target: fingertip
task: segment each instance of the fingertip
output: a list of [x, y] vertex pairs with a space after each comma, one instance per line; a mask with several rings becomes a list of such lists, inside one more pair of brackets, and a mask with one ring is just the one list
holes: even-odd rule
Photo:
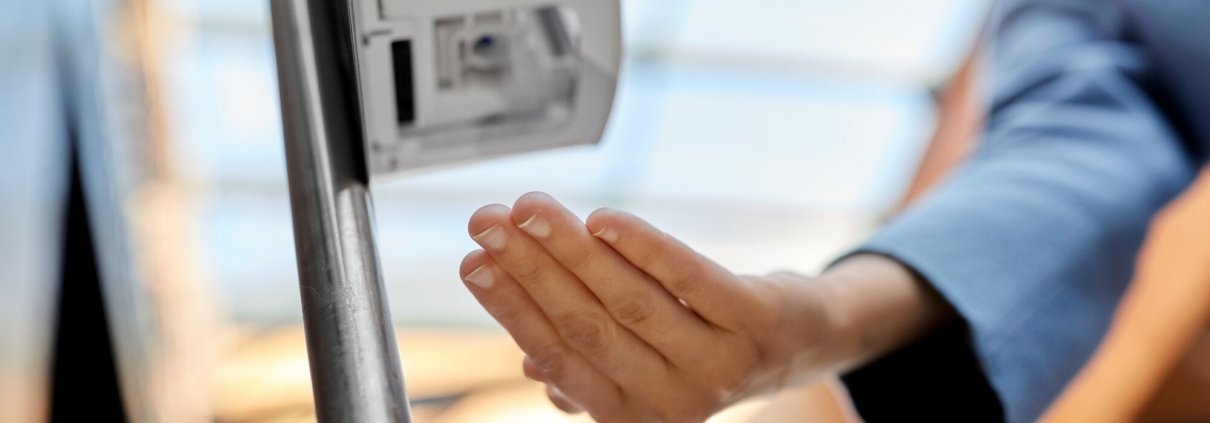
[[526, 356], [522, 366], [524, 375], [531, 380], [542, 383], [549, 383], [549, 379], [541, 372], [528, 356]]
[[514, 204], [512, 211], [512, 216], [514, 223], [520, 223], [526, 221], [536, 213], [546, 208], [562, 207], [561, 203], [548, 194], [542, 192], [536, 191], [525, 194], [518, 198]]
[[499, 204], [492, 204], [482, 207], [474, 212], [468, 222], [468, 233], [473, 237], [482, 233], [492, 227], [503, 222], [510, 222], [511, 209], [507, 206]]
[[610, 218], [610, 215], [616, 211], [610, 208], [601, 208], [593, 211], [585, 220], [585, 224], [588, 230], [592, 233], [597, 233], [607, 222]]
[[610, 244], [616, 243], [619, 239], [619, 235], [617, 231], [611, 225], [607, 224], [603, 224], [598, 230], [592, 233], [593, 236], [598, 238]]
[[547, 395], [551, 402], [557, 408], [566, 413], [574, 415], [579, 414], [584, 412], [583, 408], [575, 403], [561, 391], [558, 388], [551, 384], [547, 384]]
[[538, 191], [532, 191], [520, 196], [514, 205], [518, 207], [535, 204], [538, 205], [553, 203], [557, 203], [557, 200], [552, 196], [544, 192]]
[[486, 264], [490, 264], [490, 255], [485, 250], [479, 249], [467, 254], [461, 262], [459, 273], [461, 278], [464, 278], [472, 272]]
[[585, 224], [590, 233], [599, 238], [607, 233], [611, 232], [615, 235], [612, 240], [606, 239], [611, 242], [616, 241], [616, 235], [619, 227], [625, 227], [627, 223], [637, 218], [630, 214], [621, 210], [610, 208], [601, 208], [590, 214], [586, 220]]

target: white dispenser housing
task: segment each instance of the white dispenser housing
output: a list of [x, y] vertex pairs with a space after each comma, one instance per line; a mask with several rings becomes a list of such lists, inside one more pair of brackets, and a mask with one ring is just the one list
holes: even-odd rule
[[354, 13], [369, 169], [376, 178], [421, 169], [527, 152], [598, 142], [610, 115], [622, 54], [619, 0], [357, 0]]

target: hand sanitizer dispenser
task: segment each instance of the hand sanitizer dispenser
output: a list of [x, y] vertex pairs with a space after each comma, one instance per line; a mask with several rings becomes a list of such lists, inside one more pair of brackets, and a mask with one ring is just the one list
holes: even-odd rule
[[620, 6], [617, 0], [356, 0], [355, 21], [369, 169], [374, 177], [402, 174], [410, 171], [532, 151], [598, 142], [610, 113], [622, 54]]

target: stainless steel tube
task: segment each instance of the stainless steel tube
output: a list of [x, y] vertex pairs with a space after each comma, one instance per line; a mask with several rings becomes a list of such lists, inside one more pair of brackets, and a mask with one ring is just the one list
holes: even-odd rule
[[410, 415], [374, 238], [372, 207], [364, 149], [362, 116], [357, 79], [352, 11], [349, 0], [271, 0], [287, 158], [287, 165], [307, 344], [317, 415], [319, 422], [410, 422]]

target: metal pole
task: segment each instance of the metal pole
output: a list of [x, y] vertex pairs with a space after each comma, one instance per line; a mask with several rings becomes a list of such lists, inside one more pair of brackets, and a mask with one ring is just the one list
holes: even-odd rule
[[319, 422], [411, 422], [394, 334], [385, 295], [375, 242], [363, 138], [362, 114], [357, 79], [352, 10], [349, 0], [271, 0], [296, 247], [306, 336], [317, 415]]

